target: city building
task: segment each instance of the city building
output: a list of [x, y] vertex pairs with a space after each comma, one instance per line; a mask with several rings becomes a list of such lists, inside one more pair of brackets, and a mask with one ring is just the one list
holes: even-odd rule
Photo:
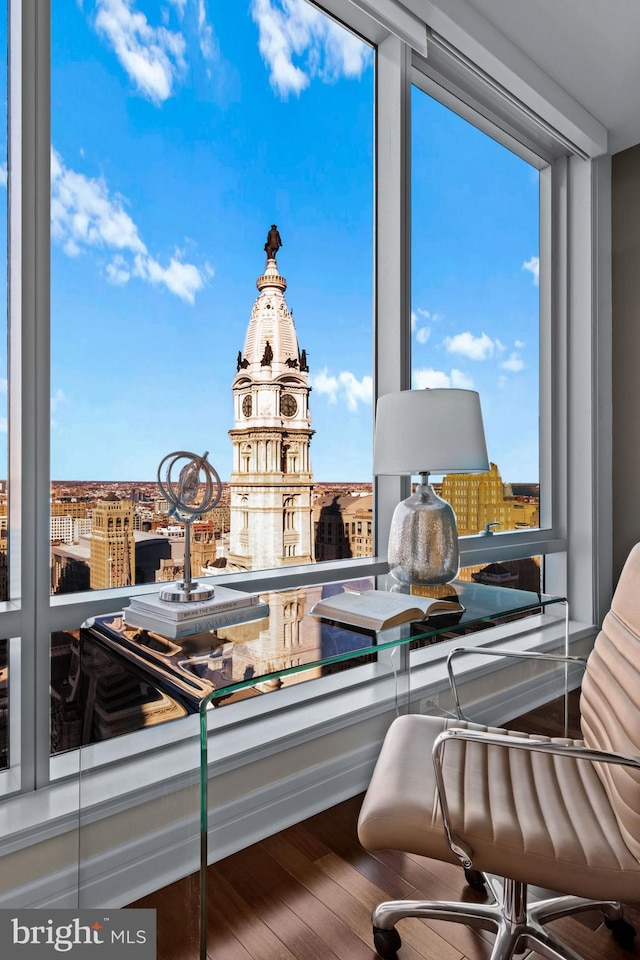
[[91, 536], [80, 536], [77, 541], [54, 541], [51, 545], [51, 593], [56, 594], [67, 594], [90, 589], [91, 579]]
[[95, 503], [92, 499], [82, 500], [78, 500], [74, 498], [65, 498], [61, 500], [52, 500], [51, 505], [50, 514], [52, 518], [63, 517], [70, 517], [74, 519], [84, 519], [88, 517]]
[[131, 585], [135, 584], [135, 560], [133, 506], [130, 500], [121, 500], [115, 493], [111, 493], [103, 500], [99, 500], [92, 514], [92, 531], [90, 543], [90, 589], [101, 589]]
[[[90, 531], [81, 534], [69, 542], [51, 542], [51, 590], [53, 594], [71, 593], [91, 589], [92, 562], [96, 555], [96, 544]], [[136, 584], [153, 583], [160, 578], [159, 573], [166, 563], [182, 572], [183, 563], [184, 537], [178, 544], [154, 533], [133, 530], [133, 566]], [[115, 561], [117, 555], [114, 548], [112, 555], [111, 574], [113, 578], [118, 573]], [[181, 572], [173, 576], [164, 579], [174, 579], [181, 576]], [[178, 555], [178, 560], [171, 559], [175, 550]], [[101, 555], [98, 551], [98, 563]]]
[[80, 537], [90, 536], [92, 529], [92, 521], [91, 517], [84, 517], [76, 518], [71, 515], [52, 515], [50, 518], [50, 539], [52, 543], [65, 543], [70, 544], [78, 541]]
[[268, 257], [264, 272], [256, 281], [259, 293], [252, 310], [243, 349], [238, 353], [236, 374], [232, 386], [234, 402], [234, 426], [230, 433], [233, 446], [233, 468], [230, 481], [230, 547], [228, 559], [228, 570], [265, 569], [313, 561], [312, 515], [312, 478], [310, 444], [313, 433], [309, 408], [309, 370], [305, 350], [300, 350], [293, 318], [285, 299], [286, 279], [280, 275], [275, 257]]
[[317, 498], [313, 506], [314, 526], [315, 557], [318, 562], [353, 557], [365, 557], [373, 555], [373, 539], [372, 494], [326, 494]]
[[482, 473], [450, 474], [444, 477], [441, 486], [441, 496], [450, 503], [455, 512], [459, 535], [463, 536], [481, 533], [489, 524], [494, 532], [539, 527], [539, 502], [537, 498], [508, 495], [496, 464], [491, 462], [489, 471]]

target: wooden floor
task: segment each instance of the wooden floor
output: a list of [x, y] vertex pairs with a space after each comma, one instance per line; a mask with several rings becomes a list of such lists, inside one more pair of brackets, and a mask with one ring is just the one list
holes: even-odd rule
[[[357, 842], [356, 823], [362, 797], [355, 797], [238, 853], [210, 867], [208, 879], [208, 953], [211, 960], [373, 960], [377, 955], [372, 947], [370, 917], [371, 909], [382, 900], [401, 898], [444, 899], [482, 901], [486, 896], [467, 887], [460, 867], [392, 851], [366, 853]], [[197, 922], [194, 915], [198, 901], [197, 879], [195, 875], [130, 905], [157, 909], [158, 960], [198, 960]], [[410, 919], [399, 924], [403, 945], [397, 956], [401, 960], [489, 960], [492, 935], [458, 924]], [[638, 929], [639, 937], [631, 951], [617, 945], [597, 912], [555, 922], [551, 927], [586, 960], [630, 960], [640, 956], [640, 904], [626, 906], [625, 913]], [[554, 727], [562, 718], [562, 710], [553, 706], [545, 708], [543, 715], [548, 732], [558, 733]], [[540, 716], [533, 714], [518, 720], [518, 729], [540, 729]]]

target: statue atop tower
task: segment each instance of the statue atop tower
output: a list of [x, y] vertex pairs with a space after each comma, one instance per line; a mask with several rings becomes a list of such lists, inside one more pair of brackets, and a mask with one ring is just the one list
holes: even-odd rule
[[283, 244], [276, 224], [272, 224], [267, 236], [267, 239], [264, 248], [268, 259], [275, 259], [278, 251]]

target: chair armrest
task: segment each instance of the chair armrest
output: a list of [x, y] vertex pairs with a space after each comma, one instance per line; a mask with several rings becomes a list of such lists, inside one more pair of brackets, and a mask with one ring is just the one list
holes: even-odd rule
[[526, 659], [535, 659], [570, 664], [581, 664], [584, 669], [586, 665], [586, 659], [580, 657], [539, 653], [531, 651], [520, 651], [503, 648], [458, 647], [452, 650], [447, 657], [447, 668], [451, 692], [453, 696], [458, 719], [468, 721], [461, 708], [453, 666], [453, 660], [458, 656], [465, 653], [470, 653], [487, 656]]
[[549, 753], [574, 759], [583, 759], [595, 763], [602, 763], [628, 766], [640, 771], [640, 758], [586, 747], [582, 747], [520, 737], [456, 728], [448, 728], [440, 733], [435, 740], [432, 753], [438, 796], [443, 818], [443, 823], [448, 843], [452, 851], [459, 859], [465, 869], [471, 869], [473, 853], [471, 847], [458, 837], [452, 830], [442, 768], [442, 754], [448, 740], [463, 740], [483, 743], [511, 749], [517, 749], [535, 752]]

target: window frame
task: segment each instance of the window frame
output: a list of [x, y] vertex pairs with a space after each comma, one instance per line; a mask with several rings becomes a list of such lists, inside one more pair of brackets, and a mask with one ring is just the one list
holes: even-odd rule
[[[50, 0], [9, 0], [10, 72], [9, 142], [10, 238], [9, 282], [10, 450], [9, 487], [10, 600], [0, 605], [0, 633], [12, 639], [10, 673], [12, 696], [11, 737], [19, 737], [19, 756], [0, 781], [7, 796], [16, 786], [25, 794], [50, 784], [49, 729], [49, 657], [51, 632], [78, 627], [86, 618], [111, 611], [127, 597], [148, 590], [147, 586], [50, 597], [49, 343], [50, 219]], [[571, 596], [573, 614], [586, 623], [596, 623], [611, 587], [610, 478], [610, 373], [607, 368], [611, 321], [606, 292], [611, 277], [606, 238], [609, 193], [607, 159], [578, 155], [552, 158], [541, 175], [541, 317], [541, 485], [549, 490], [550, 502], [541, 507], [541, 529], [461, 539], [461, 565], [545, 555], [545, 590]], [[349, 0], [320, 0], [319, 5], [376, 44], [375, 106], [374, 339], [373, 350], [374, 398], [410, 385], [410, 93], [412, 78], [423, 75], [424, 58], [412, 51], [400, 26], [394, 31], [362, 12], [380, 4], [359, 0], [357, 10]], [[407, 495], [410, 478], [374, 478], [374, 557], [252, 573], [242, 579], [257, 590], [381, 573], [391, 515], [398, 500]], [[581, 337], [581, 349], [570, 353], [567, 346]], [[17, 730], [13, 710], [20, 712]], [[231, 575], [218, 582], [233, 583]]]

